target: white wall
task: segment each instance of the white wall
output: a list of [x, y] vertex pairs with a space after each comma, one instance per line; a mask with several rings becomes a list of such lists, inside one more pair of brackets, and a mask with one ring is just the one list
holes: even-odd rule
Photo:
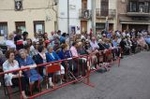
[[[54, 31], [54, 21], [56, 21], [56, 17], [54, 12], [51, 8], [47, 9], [44, 8], [48, 7], [48, 4], [49, 0], [23, 0], [23, 9], [25, 10], [21, 11], [15, 11], [14, 8], [14, 0], [1, 0], [0, 7], [0, 22], [7, 22], [8, 28], [8, 33], [10, 33], [14, 31], [15, 29], [15, 22], [18, 21], [25, 21], [26, 28], [26, 31], [30, 32], [29, 33], [29, 37], [33, 38], [34, 34], [34, 30], [33, 21], [41, 20], [45, 22], [45, 32], [46, 32], [50, 33], [48, 32]], [[49, 16], [51, 20], [50, 21], [46, 21], [46, 16]], [[52, 5], [52, 1], [51, 0], [50, 5]], [[62, 1], [64, 0], [60, 0]], [[37, 9], [38, 8], [40, 9]]]
[[[81, 10], [81, 0], [70, 0], [69, 3], [70, 1], [69, 6], [70, 4], [69, 9], [69, 14], [70, 12], [69, 17], [69, 22], [70, 20], [69, 25], [72, 26], [78, 27], [76, 26], [80, 27], [79, 11], [80, 8]], [[58, 21], [58, 25], [60, 26], [58, 26], [61, 31], [64, 32], [68, 32], [68, 28], [67, 17], [68, 19], [67, 14], [67, 0], [59, 0], [58, 9], [58, 18], [59, 16]], [[75, 30], [77, 31], [75, 32], [80, 32], [80, 29], [79, 31]]]
[[[88, 20], [87, 25], [87, 33], [90, 33], [90, 29], [92, 28], [92, 20]], [[88, 0], [87, 5], [87, 7], [90, 11], [91, 9], [91, 15], [92, 13], [92, 4], [93, 0]]]

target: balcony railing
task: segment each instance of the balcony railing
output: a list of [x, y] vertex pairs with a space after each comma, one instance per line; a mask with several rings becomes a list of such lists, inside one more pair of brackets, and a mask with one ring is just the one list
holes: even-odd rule
[[99, 18], [106, 18], [104, 17], [113, 18], [116, 16], [116, 9], [109, 9], [105, 11], [106, 10], [102, 11], [101, 10], [100, 8], [96, 8], [96, 17]]
[[135, 5], [137, 6], [133, 7], [131, 5], [127, 5], [127, 15], [130, 16], [134, 16], [138, 17], [136, 16], [145, 17], [150, 17], [150, 7], [146, 6], [142, 5], [144, 6]]
[[80, 9], [79, 12], [79, 18], [82, 19], [87, 20], [91, 19], [92, 15], [91, 17], [91, 10], [87, 9]]

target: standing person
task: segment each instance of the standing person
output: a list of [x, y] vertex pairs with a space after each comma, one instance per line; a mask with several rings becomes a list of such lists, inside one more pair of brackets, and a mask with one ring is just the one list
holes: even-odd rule
[[28, 32], [24, 31], [26, 32], [23, 32], [22, 37], [23, 35], [23, 39], [25, 42], [28, 37]]
[[43, 37], [44, 41], [49, 40], [48, 35], [48, 33], [46, 31], [43, 35]]
[[65, 43], [66, 39], [66, 33], [65, 32], [60, 36], [60, 40], [59, 38], [60, 41], [60, 44]]
[[[22, 75], [22, 71], [18, 71], [20, 72], [14, 72], [7, 74], [4, 75], [5, 83], [6, 86], [10, 86], [15, 85], [19, 86], [19, 77], [22, 77], [20, 78], [21, 80], [21, 86], [22, 90], [21, 93], [23, 98], [26, 99], [28, 98], [25, 93], [26, 86], [27, 84], [25, 79]], [[7, 60], [3, 63], [3, 70], [4, 72], [12, 70], [19, 69], [19, 65], [17, 61], [13, 58], [15, 58], [15, 53], [12, 51], [8, 50], [5, 55], [6, 55]]]
[[61, 30], [58, 30], [57, 34], [60, 39], [61, 34]]
[[11, 33], [10, 35], [9, 33], [8, 40], [6, 40], [6, 45], [8, 50], [11, 49], [16, 49], [16, 46], [14, 42], [14, 35]]
[[17, 32], [15, 38], [14, 36], [14, 41], [16, 45], [16, 49], [19, 50], [23, 48], [23, 41], [22, 36], [20, 32]]

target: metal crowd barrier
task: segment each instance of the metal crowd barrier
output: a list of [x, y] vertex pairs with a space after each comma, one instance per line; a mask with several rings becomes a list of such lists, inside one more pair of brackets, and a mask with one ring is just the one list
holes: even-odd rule
[[[74, 57], [57, 61], [55, 61], [47, 63], [42, 64], [38, 64], [36, 68], [43, 67], [47, 68], [49, 65], [49, 67], [53, 66], [55, 68], [48, 69], [52, 72], [51, 73], [53, 72], [55, 76], [53, 77], [53, 81], [55, 83], [57, 82], [53, 88], [49, 88], [46, 86], [47, 80], [45, 80], [41, 83], [42, 91], [39, 92], [34, 94], [32, 93], [30, 97], [29, 95], [29, 99], [32, 99], [47, 93], [49, 93], [56, 90], [66, 86], [73, 83], [81, 82], [89, 86], [94, 87], [94, 85], [90, 83], [90, 77], [91, 73], [95, 72], [97, 70], [101, 68], [97, 68], [94, 70], [89, 69], [88, 65], [87, 64], [91, 65], [92, 59], [92, 57], [90, 57], [94, 54], [92, 53], [88, 55], [81, 55], [78, 57]], [[58, 77], [56, 73], [54, 72], [59, 71], [61, 75], [61, 68], [56, 65], [53, 64], [59, 64], [57, 63], [66, 64], [65, 68], [65, 72], [64, 76], [66, 81], [63, 83], [58, 84], [58, 82], [57, 81], [61, 81], [62, 79], [62, 77]], [[25, 71], [23, 70], [28, 70], [31, 68], [27, 68], [26, 67], [22, 68], [10, 71], [5, 72], [1, 72], [0, 75], [0, 76], [3, 75], [14, 72]], [[9, 94], [8, 94], [10, 99], [14, 99], [13, 98], [10, 91], [11, 87], [9, 86], [8, 90]], [[21, 90], [21, 84], [20, 75], [19, 78], [19, 88], [21, 94], [22, 88]], [[117, 60], [115, 62], [119, 63], [118, 64], [119, 67], [120, 65], [120, 55]], [[31, 87], [30, 89], [29, 87], [31, 93], [32, 92], [33, 92]], [[22, 99], [22, 95], [20, 94], [20, 98], [21, 99]], [[57, 80], [56, 82], [54, 79], [58, 79]], [[75, 67], [72, 66], [73, 63]], [[102, 57], [101, 55], [98, 57]], [[47, 78], [42, 77], [45, 79]], [[107, 54], [107, 53], [108, 52], [104, 53]], [[76, 68], [74, 69], [72, 69], [72, 68]], [[70, 66], [71, 68], [70, 70]]]

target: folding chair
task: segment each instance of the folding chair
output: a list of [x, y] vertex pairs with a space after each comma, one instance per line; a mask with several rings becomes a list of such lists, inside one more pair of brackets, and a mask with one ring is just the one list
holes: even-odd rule
[[[49, 79], [48, 74], [52, 73], [50, 74], [55, 73], [60, 71], [61, 73], [61, 67], [59, 63], [53, 63], [55, 64], [50, 64], [46, 65], [46, 85], [48, 89], [49, 83], [48, 77]], [[54, 78], [54, 77], [55, 76], [51, 77]]]

